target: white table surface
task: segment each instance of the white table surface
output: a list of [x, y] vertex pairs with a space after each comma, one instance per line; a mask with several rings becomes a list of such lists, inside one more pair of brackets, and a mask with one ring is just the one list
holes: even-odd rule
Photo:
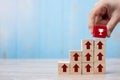
[[33, 60], [35, 59], [31, 60], [12, 60], [14, 59], [10, 60], [11, 59], [7, 60], [0, 60], [0, 80], [120, 80], [120, 59], [108, 59], [107, 62], [107, 73], [104, 75], [63, 75], [65, 76], [61, 75], [58, 75], [57, 72], [57, 64], [58, 66], [57, 62], [60, 61], [55, 59], [49, 60], [51, 59], [47, 60]]

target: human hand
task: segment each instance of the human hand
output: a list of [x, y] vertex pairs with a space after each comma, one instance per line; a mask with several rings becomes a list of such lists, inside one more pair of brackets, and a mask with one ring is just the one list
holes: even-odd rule
[[120, 20], [120, 0], [100, 0], [100, 1], [96, 3], [94, 7], [90, 13], [89, 17], [88, 22], [89, 29], [91, 34], [93, 34], [93, 27], [96, 25], [106, 25], [107, 27], [107, 37], [110, 37], [111, 33], [117, 24]]

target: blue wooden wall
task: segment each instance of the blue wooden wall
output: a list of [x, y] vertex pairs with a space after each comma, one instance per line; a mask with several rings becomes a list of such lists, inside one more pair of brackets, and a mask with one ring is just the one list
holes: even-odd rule
[[[80, 46], [81, 45], [80, 40], [83, 39], [87, 39], [91, 38], [92, 40], [92, 36], [89, 34], [88, 27], [88, 15], [90, 11], [94, 5], [97, 0], [47, 0], [0, 0], [0, 58], [24, 59], [28, 59], [33, 58], [31, 59], [44, 58], [68, 58], [69, 56], [69, 50], [74, 49], [81, 49]], [[107, 57], [110, 58], [119, 58], [120, 56], [120, 33], [120, 29], [118, 26], [113, 33], [111, 38], [107, 40]]]

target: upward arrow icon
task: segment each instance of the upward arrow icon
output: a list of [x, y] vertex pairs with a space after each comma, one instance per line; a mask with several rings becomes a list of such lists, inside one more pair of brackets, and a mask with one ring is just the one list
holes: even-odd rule
[[63, 72], [67, 72], [67, 68], [68, 68], [65, 63], [62, 67], [63, 68]]
[[98, 45], [98, 49], [102, 49], [102, 46], [103, 44], [100, 40], [97, 45]]
[[91, 66], [88, 64], [84, 67], [86, 68], [86, 72], [90, 72], [90, 70]]
[[86, 60], [89, 61], [90, 61], [90, 59], [91, 55], [88, 53], [84, 56], [86, 56]]
[[90, 44], [89, 40], [85, 45], [86, 45], [86, 49], [90, 49], [91, 42]]
[[102, 72], [102, 70], [103, 66], [100, 64], [96, 67], [98, 68], [98, 72]]
[[101, 51], [97, 56], [98, 56], [98, 60], [102, 60], [103, 53], [102, 55]]
[[74, 57], [74, 61], [78, 61], [78, 59], [79, 55], [76, 53], [72, 56]]
[[78, 70], [79, 66], [76, 64], [72, 67], [74, 68], [74, 72], [78, 72]]

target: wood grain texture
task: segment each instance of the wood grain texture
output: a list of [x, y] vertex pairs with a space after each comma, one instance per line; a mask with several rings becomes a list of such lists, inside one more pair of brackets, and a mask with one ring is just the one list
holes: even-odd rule
[[94, 73], [93, 66], [93, 62], [89, 63], [91, 62], [88, 62], [84, 63], [86, 62], [82, 63], [82, 73], [83, 75], [86, 74], [84, 75], [89, 74], [93, 74]]
[[77, 62], [72, 62], [74, 63], [70, 63], [70, 74], [72, 75], [77, 74], [81, 75], [81, 63]]
[[[94, 48], [95, 48], [95, 51], [106, 51], [106, 40], [105, 39], [97, 39], [94, 41], [94, 45], [95, 45]], [[100, 46], [102, 46], [100, 47]], [[100, 48], [100, 49], [99, 49]]]
[[106, 63], [104, 62], [95, 62], [94, 65], [94, 74], [105, 74], [106, 72]]
[[94, 51], [83, 51], [82, 54], [82, 62], [93, 62], [94, 57], [93, 52]]
[[61, 75], [68, 74], [70, 73], [70, 65], [69, 61], [59, 61], [58, 64], [58, 74], [63, 74]]
[[[81, 50], [84, 51], [88, 51], [93, 52], [94, 40], [90, 40], [89, 39], [85, 40], [81, 40]], [[87, 47], [88, 47], [88, 48], [87, 49]]]
[[95, 50], [94, 57], [94, 62], [105, 62], [106, 60], [106, 54], [105, 50], [101, 51], [103, 50], [99, 51], [97, 50], [96, 52]]
[[76, 62], [81, 63], [82, 53], [82, 51], [78, 50], [70, 50], [70, 63]]
[[106, 67], [106, 74], [100, 75], [93, 75], [95, 74], [91, 75], [58, 75], [58, 61], [62, 61], [63, 60], [53, 59], [46, 59], [42, 60], [44, 59], [37, 60], [33, 59], [29, 60], [25, 59], [27, 60], [22, 59], [24, 60], [14, 60], [11, 59], [7, 60], [0, 60], [0, 80], [92, 80], [96, 79], [101, 80], [120, 80], [120, 75], [119, 77], [120, 71], [120, 59], [107, 59], [106, 64], [107, 62]]

